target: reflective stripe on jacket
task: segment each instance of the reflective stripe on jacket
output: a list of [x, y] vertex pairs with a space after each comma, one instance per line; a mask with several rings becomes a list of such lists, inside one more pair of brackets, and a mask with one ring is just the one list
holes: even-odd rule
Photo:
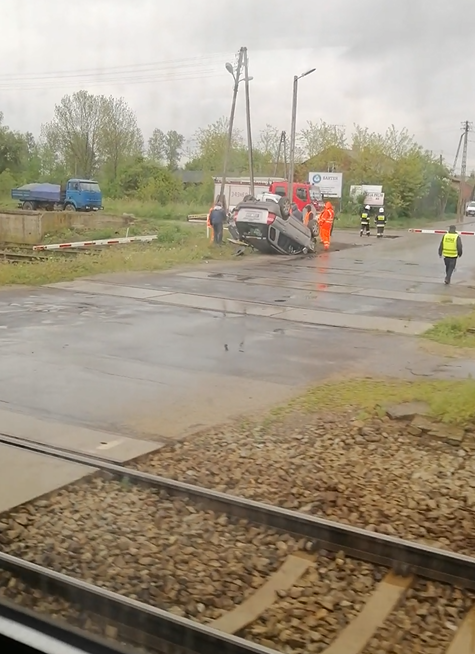
[[458, 257], [458, 250], [457, 245], [458, 233], [448, 233], [443, 236], [442, 253], [443, 257], [453, 258]]

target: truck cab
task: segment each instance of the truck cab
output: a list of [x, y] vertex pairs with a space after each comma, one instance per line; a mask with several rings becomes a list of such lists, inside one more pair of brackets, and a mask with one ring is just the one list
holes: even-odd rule
[[64, 200], [62, 199], [63, 206], [66, 211], [94, 211], [102, 209], [102, 194], [98, 182], [93, 180], [75, 179], [69, 179], [63, 192], [62, 188], [62, 196], [64, 192]]
[[270, 184], [269, 191], [282, 197], [286, 196], [290, 198], [291, 202], [296, 204], [299, 210], [301, 211], [309, 204], [314, 205], [317, 210], [322, 209], [322, 196], [318, 187], [314, 187], [307, 183], [294, 183], [292, 195], [288, 193], [288, 181], [275, 181]]

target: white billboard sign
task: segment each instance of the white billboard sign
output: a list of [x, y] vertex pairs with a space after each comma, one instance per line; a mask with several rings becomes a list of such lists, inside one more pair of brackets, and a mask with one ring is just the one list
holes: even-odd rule
[[325, 197], [342, 198], [343, 174], [341, 173], [318, 172], [309, 172], [309, 185], [318, 186], [323, 196]]
[[383, 193], [378, 193], [375, 192], [371, 193], [367, 193], [365, 199], [365, 204], [367, 204], [373, 207], [380, 207], [384, 206], [384, 200], [385, 194]]
[[364, 194], [373, 193], [382, 193], [382, 185], [355, 185], [350, 187], [350, 197], [356, 198]]

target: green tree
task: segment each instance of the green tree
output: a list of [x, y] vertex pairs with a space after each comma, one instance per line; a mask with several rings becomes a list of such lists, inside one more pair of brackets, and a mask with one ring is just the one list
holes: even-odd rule
[[27, 136], [20, 133], [12, 131], [3, 121], [4, 120], [3, 113], [0, 112], [0, 173], [7, 169], [15, 176], [21, 174], [28, 159], [28, 140]]
[[103, 112], [102, 127], [99, 134], [98, 149], [98, 155], [103, 165], [103, 172], [106, 178], [111, 180], [115, 179], [121, 166], [128, 161], [141, 155], [143, 151], [143, 136], [138, 126], [135, 114], [122, 97], [118, 99], [110, 97], [101, 101], [101, 107]]
[[329, 124], [321, 120], [318, 124], [308, 120], [306, 128], [305, 126], [298, 135], [297, 141], [300, 147], [301, 153], [301, 157], [308, 159], [314, 157], [330, 147], [347, 148], [346, 132], [344, 127]]
[[0, 198], [9, 197], [11, 189], [16, 187], [16, 179], [11, 173], [8, 168], [3, 170], [0, 174]]
[[[264, 129], [260, 131], [257, 141], [253, 149], [254, 161], [254, 171], [257, 175], [268, 176], [273, 175], [281, 138], [281, 130], [267, 123]], [[282, 150], [281, 155], [280, 162], [284, 162], [284, 154]]]
[[143, 145], [143, 140], [134, 114], [123, 99], [108, 98], [102, 95], [93, 95], [86, 91], [82, 90], [72, 95], [65, 95], [55, 107], [53, 120], [42, 127], [42, 141], [46, 151], [55, 155], [54, 167], [63, 166], [71, 175], [89, 178], [94, 177], [102, 168], [106, 177], [114, 179], [121, 165], [141, 152]]
[[152, 200], [163, 204], [180, 200], [182, 192], [182, 185], [178, 178], [167, 168], [142, 157], [139, 158], [127, 165], [122, 169], [113, 189], [112, 195], [119, 198], [124, 196], [135, 197], [144, 200]]
[[147, 155], [150, 160], [157, 164], [164, 164], [165, 160], [165, 146], [166, 136], [164, 132], [157, 128], [154, 129], [152, 134], [148, 141]]
[[173, 129], [165, 133], [161, 129], [155, 128], [149, 140], [147, 154], [149, 159], [160, 165], [165, 165], [171, 170], [177, 170], [182, 156], [185, 141], [185, 137]]
[[177, 170], [182, 156], [185, 139], [183, 135], [174, 130], [169, 130], [165, 136], [164, 149], [164, 158], [167, 166], [171, 171]]
[[[195, 146], [192, 152], [192, 160], [186, 165], [186, 169], [193, 170], [209, 171], [213, 173], [218, 174], [222, 171], [228, 136], [229, 122], [227, 118], [222, 118], [204, 128], [199, 129], [195, 134], [193, 138]], [[247, 170], [248, 166], [248, 157], [247, 150], [244, 146], [243, 138], [241, 132], [237, 129], [233, 130], [232, 146], [230, 156], [228, 169], [230, 172], [239, 173]]]
[[257, 152], [258, 152], [265, 157], [269, 157], [270, 161], [274, 161], [277, 155], [281, 138], [281, 130], [269, 124], [266, 124], [265, 128], [259, 132], [259, 136], [255, 145]]
[[90, 178], [96, 174], [100, 158], [99, 154], [101, 134], [104, 127], [105, 108], [106, 98], [102, 96], [95, 96], [84, 90], [64, 96], [55, 107], [53, 120], [42, 127], [42, 136], [48, 149], [56, 153], [60, 162], [75, 176]]

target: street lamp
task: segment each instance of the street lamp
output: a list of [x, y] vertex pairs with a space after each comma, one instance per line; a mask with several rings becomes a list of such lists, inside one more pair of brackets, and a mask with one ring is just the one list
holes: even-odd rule
[[291, 122], [291, 136], [290, 147], [289, 166], [288, 189], [288, 194], [290, 202], [292, 202], [293, 196], [293, 186], [295, 162], [295, 152], [296, 130], [297, 103], [298, 89], [298, 81], [316, 71], [315, 67], [298, 76], [294, 76], [293, 87], [292, 115]]
[[[236, 83], [236, 76], [232, 64], [228, 62], [225, 65], [226, 70], [230, 73], [235, 81]], [[240, 79], [238, 83], [242, 82], [243, 81], [252, 81], [254, 78], [251, 76], [247, 77], [245, 77]]]
[[220, 192], [220, 200], [223, 201], [225, 189], [227, 171], [232, 143], [232, 137], [234, 121], [238, 90], [240, 82], [245, 81], [247, 83], [254, 78], [247, 76], [243, 78], [240, 77], [241, 71], [244, 61], [244, 57], [247, 56], [247, 48], [241, 48], [240, 50], [236, 73], [232, 64], [228, 62], [225, 65], [225, 69], [232, 75], [234, 82], [234, 86], [232, 103], [229, 122], [228, 136], [224, 162], [222, 180]]

